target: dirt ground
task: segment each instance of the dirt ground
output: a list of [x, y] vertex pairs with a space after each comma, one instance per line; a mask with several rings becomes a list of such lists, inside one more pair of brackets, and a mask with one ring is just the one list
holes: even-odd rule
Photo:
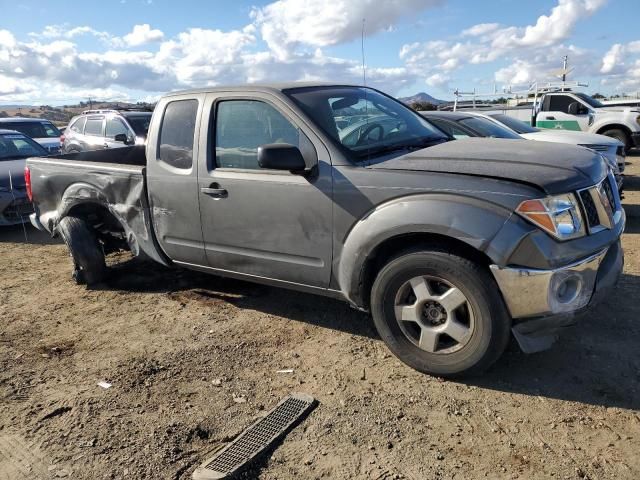
[[[230, 440], [291, 391], [306, 392], [318, 398], [319, 406], [272, 451], [244, 473], [245, 478], [276, 479], [308, 478], [353, 479], [501, 478], [640, 479], [640, 154], [629, 157], [625, 206], [629, 221], [623, 240], [626, 256], [625, 272], [615, 293], [547, 352], [526, 356], [512, 346], [494, 368], [481, 378], [457, 382], [441, 380], [414, 372], [390, 355], [377, 336], [368, 317], [330, 299], [143, 264], [122, 258], [108, 287], [92, 292], [71, 283], [70, 262], [64, 246], [28, 228], [26, 242], [21, 227], [0, 230], [0, 479], [186, 479], [210, 451]], [[114, 385], [107, 390], [96, 385], [100, 380]], [[293, 373], [276, 373], [281, 369], [294, 369]]]

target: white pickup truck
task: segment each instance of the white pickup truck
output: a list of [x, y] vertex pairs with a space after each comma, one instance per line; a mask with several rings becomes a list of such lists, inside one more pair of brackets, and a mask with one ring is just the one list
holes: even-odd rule
[[531, 123], [531, 125], [540, 128], [573, 130], [601, 134], [618, 139], [625, 144], [626, 151], [635, 147], [640, 147], [640, 108], [627, 106], [608, 106], [583, 93], [561, 89], [553, 92], [543, 93], [533, 104], [533, 110], [528, 107], [519, 107], [491, 108], [491, 112], [499, 112]]

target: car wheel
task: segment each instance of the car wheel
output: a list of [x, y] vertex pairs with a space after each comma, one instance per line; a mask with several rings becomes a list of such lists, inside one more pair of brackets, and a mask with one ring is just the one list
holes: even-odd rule
[[499, 358], [508, 343], [511, 322], [496, 284], [488, 271], [482, 266], [468, 259], [442, 249], [435, 248], [430, 250], [407, 252], [389, 261], [378, 274], [371, 291], [371, 309], [374, 322], [381, 337], [391, 351], [402, 361], [416, 370], [437, 376], [448, 377], [481, 373]]
[[61, 220], [58, 226], [58, 230], [68, 248], [73, 261], [73, 270], [72, 277], [77, 284], [84, 284], [91, 286], [102, 282], [106, 275], [106, 271], [105, 258], [102, 247], [93, 231], [84, 219], [73, 216], [67, 216]]
[[614, 138], [622, 142], [625, 146], [625, 153], [628, 154], [631, 147], [630, 139], [626, 132], [620, 129], [610, 129], [602, 132], [603, 135]]

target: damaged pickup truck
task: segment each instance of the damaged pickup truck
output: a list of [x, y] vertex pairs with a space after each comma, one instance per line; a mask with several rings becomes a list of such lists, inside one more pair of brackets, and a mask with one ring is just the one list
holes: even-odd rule
[[500, 357], [512, 332], [525, 352], [546, 349], [563, 329], [592, 307], [617, 280], [624, 264], [620, 238], [626, 220], [612, 174], [598, 153], [568, 145], [481, 138], [452, 141], [414, 111], [377, 90], [355, 86], [291, 84], [202, 89], [168, 94], [159, 101], [152, 118], [146, 146], [28, 159], [25, 176], [37, 212], [30, 218], [36, 227], [63, 237], [73, 258], [73, 277], [78, 283], [97, 284], [106, 276], [105, 253], [124, 248], [160, 263], [340, 298], [361, 310], [370, 311], [381, 338], [398, 358], [419, 371], [441, 376], [479, 373]]

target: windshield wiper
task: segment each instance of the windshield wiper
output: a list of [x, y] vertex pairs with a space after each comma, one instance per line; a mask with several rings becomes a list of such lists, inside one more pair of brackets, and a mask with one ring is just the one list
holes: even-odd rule
[[409, 151], [417, 150], [449, 141], [448, 137], [426, 137], [416, 142], [393, 144], [363, 151], [360, 157], [369, 156], [376, 156], [381, 154], [404, 150]]

